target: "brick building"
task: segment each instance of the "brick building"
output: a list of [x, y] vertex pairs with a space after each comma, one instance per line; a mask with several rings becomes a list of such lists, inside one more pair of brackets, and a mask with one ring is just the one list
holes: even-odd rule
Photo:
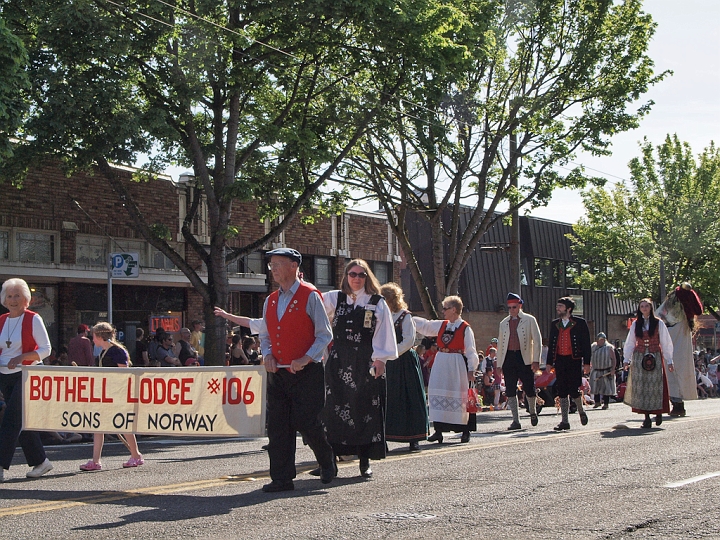
[[[53, 346], [67, 344], [79, 323], [91, 325], [108, 317], [108, 261], [110, 253], [137, 252], [139, 260], [139, 278], [112, 280], [112, 321], [134, 349], [134, 330], [139, 326], [148, 331], [160, 325], [173, 329], [188, 325], [191, 320], [202, 317], [202, 300], [185, 275], [135, 231], [120, 198], [101, 176], [78, 172], [67, 178], [57, 166], [48, 165], [31, 171], [19, 189], [5, 183], [0, 205], [0, 282], [12, 277], [22, 277], [31, 286], [33, 297], [31, 308], [41, 314], [47, 325]], [[304, 256], [302, 268], [305, 278], [323, 291], [337, 288], [347, 259], [360, 257], [367, 260], [382, 282], [400, 279], [398, 248], [384, 215], [349, 211], [306, 226], [297, 220], [265, 248], [287, 246], [297, 248]], [[132, 181], [132, 169], [117, 167], [118, 173], [148, 222], [161, 225], [170, 232], [171, 244], [202, 276], [206, 274], [201, 262], [191, 248], [185, 246], [180, 229], [189, 204], [192, 178], [183, 174], [177, 183], [165, 175], [150, 181]], [[241, 258], [229, 266], [230, 297], [229, 305], [233, 313], [259, 317], [265, 297], [272, 289], [262, 250]], [[244, 245], [268, 232], [271, 224], [260, 221], [254, 204], [239, 202], [233, 205], [233, 223], [241, 232], [230, 245]], [[202, 206], [193, 231], [201, 244], [209, 244], [206, 207]]]

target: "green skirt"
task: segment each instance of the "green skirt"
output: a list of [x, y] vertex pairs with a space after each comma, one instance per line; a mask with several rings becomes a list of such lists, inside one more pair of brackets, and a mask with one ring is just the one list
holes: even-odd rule
[[396, 442], [410, 442], [426, 440], [428, 431], [428, 414], [422, 374], [419, 359], [415, 351], [410, 349], [398, 358], [386, 363], [387, 394], [386, 409], [386, 440]]

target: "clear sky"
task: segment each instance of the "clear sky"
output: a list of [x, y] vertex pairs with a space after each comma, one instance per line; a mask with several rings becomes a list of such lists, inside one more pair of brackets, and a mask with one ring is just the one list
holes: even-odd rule
[[[627, 163], [639, 154], [639, 143], [645, 136], [654, 145], [660, 144], [667, 134], [677, 134], [681, 141], [687, 141], [696, 155], [713, 141], [720, 144], [720, 21], [720, 0], [645, 0], [644, 8], [658, 25], [649, 49], [649, 55], [655, 63], [656, 73], [671, 69], [675, 73], [650, 89], [643, 101], [653, 100], [655, 104], [636, 130], [620, 134], [613, 138], [612, 156], [599, 157], [581, 155], [574, 161], [588, 168], [587, 173], [607, 178], [612, 183], [629, 177]], [[579, 191], [557, 190], [548, 207], [537, 209], [531, 215], [549, 219], [574, 223], [585, 213]]]

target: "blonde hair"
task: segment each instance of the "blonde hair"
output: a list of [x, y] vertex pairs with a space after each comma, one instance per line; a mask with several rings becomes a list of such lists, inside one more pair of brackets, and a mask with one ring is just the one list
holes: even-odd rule
[[353, 259], [345, 265], [344, 273], [340, 288], [344, 293], [349, 295], [353, 293], [348, 280], [348, 272], [355, 266], [360, 266], [367, 275], [365, 279], [365, 292], [372, 295], [375, 294], [380, 294], [380, 284], [366, 261], [359, 259]]
[[110, 343], [124, 350], [128, 358], [128, 366], [131, 366], [130, 356], [126, 347], [120, 342], [116, 340], [116, 330], [114, 326], [107, 322], [100, 322], [93, 326], [91, 330], [94, 336], [96, 335], [101, 339]]
[[381, 286], [380, 291], [391, 311], [394, 313], [408, 308], [407, 304], [404, 299], [404, 294], [400, 286], [394, 282], [390, 282]]

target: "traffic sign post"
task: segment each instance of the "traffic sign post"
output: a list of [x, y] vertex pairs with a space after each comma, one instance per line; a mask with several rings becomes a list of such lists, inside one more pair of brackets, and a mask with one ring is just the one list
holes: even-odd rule
[[111, 253], [109, 256], [108, 281], [108, 323], [113, 324], [112, 309], [112, 278], [123, 279], [139, 278], [139, 257], [138, 253]]

